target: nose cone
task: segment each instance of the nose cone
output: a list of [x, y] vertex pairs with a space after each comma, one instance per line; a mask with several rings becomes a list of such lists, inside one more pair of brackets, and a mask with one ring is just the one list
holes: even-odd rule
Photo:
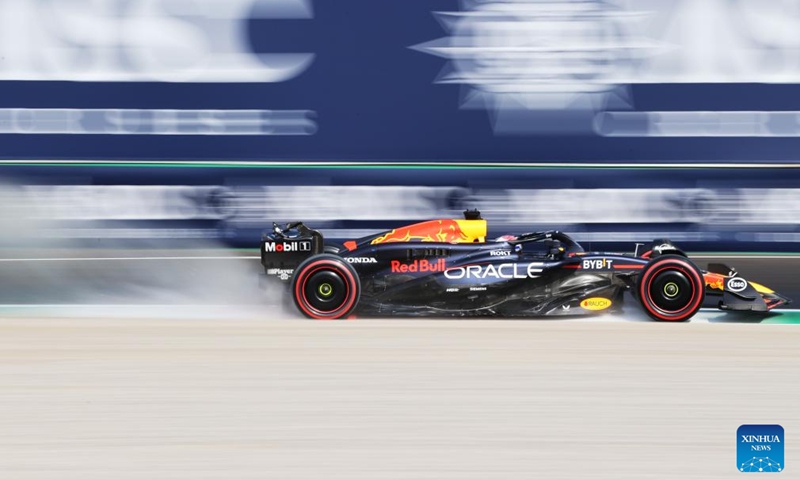
[[791, 304], [792, 300], [786, 297], [775, 292], [769, 293], [762, 293], [762, 297], [767, 306], [768, 310], [781, 306]]

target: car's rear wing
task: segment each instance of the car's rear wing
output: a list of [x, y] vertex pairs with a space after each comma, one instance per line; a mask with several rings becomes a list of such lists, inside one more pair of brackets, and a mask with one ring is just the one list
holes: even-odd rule
[[261, 263], [267, 276], [278, 278], [285, 281], [289, 280], [293, 274], [296, 267], [307, 258], [313, 255], [323, 253], [324, 249], [324, 238], [320, 232], [306, 226], [301, 222], [293, 222], [282, 226], [274, 222], [272, 231], [262, 236], [260, 248]]

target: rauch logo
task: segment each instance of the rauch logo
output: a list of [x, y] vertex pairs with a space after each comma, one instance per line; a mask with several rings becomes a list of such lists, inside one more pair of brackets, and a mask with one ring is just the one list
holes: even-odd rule
[[612, 301], [608, 299], [600, 297], [594, 297], [581, 301], [580, 306], [587, 310], [595, 311], [604, 310], [608, 308], [612, 305]]

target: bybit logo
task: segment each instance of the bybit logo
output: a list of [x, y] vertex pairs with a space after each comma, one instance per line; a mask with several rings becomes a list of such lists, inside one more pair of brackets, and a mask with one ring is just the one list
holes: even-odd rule
[[588, 260], [583, 260], [582, 265], [582, 269], [595, 270], [601, 270], [613, 268], [612, 267], [613, 260], [602, 258], [604, 259]]

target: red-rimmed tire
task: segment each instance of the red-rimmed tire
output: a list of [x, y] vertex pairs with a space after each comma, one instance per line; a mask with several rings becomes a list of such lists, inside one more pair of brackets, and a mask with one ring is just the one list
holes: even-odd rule
[[291, 286], [292, 294], [295, 304], [302, 314], [309, 318], [318, 319], [335, 319], [344, 318], [354, 310], [360, 297], [360, 281], [354, 268], [340, 257], [330, 254], [323, 254], [309, 257], [296, 268]]
[[681, 322], [690, 319], [701, 308], [705, 294], [705, 283], [701, 271], [687, 258], [677, 255], [664, 255], [658, 257], [645, 266], [638, 280], [637, 289], [637, 295], [644, 308], [645, 312], [653, 319], [659, 321]]

